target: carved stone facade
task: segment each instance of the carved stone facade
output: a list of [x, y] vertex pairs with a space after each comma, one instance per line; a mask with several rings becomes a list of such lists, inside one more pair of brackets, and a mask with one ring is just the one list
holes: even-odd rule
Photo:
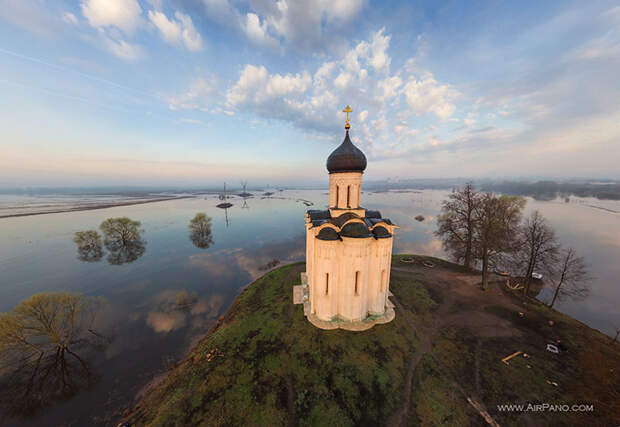
[[329, 210], [308, 210], [306, 217], [306, 273], [302, 274], [302, 280], [304, 311], [309, 320], [318, 327], [325, 329], [340, 328], [354, 330], [365, 330], [378, 323], [386, 323], [394, 318], [393, 306], [388, 298], [394, 229], [399, 228], [389, 220], [382, 218], [378, 211], [369, 211], [360, 206], [362, 175], [366, 165], [365, 155], [350, 142], [347, 128], [344, 142], [330, 155], [327, 165], [330, 175]]

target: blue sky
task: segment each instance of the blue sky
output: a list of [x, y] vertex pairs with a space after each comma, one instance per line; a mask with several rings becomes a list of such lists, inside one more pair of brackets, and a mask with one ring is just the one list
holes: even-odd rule
[[352, 137], [370, 159], [366, 179], [395, 178], [547, 176], [620, 178], [620, 8], [616, 2], [385, 1], [341, 0], [275, 1], [259, 0], [84, 0], [78, 1], [0, 0], [0, 150], [0, 186], [109, 185], [205, 185], [242, 179], [264, 183], [303, 183], [326, 179], [325, 158], [343, 139], [344, 105], [352, 105]]

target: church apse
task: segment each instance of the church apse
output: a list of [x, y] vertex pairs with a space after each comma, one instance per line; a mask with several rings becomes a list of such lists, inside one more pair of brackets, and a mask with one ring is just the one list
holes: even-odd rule
[[379, 323], [387, 323], [394, 318], [393, 306], [389, 299], [389, 282], [394, 229], [399, 228], [388, 219], [382, 217], [378, 211], [367, 210], [361, 206], [361, 194], [362, 176], [368, 162], [362, 151], [353, 144], [349, 136], [349, 114], [352, 110], [348, 106], [343, 111], [347, 113], [344, 141], [328, 157], [326, 166], [330, 175], [329, 210], [308, 210], [306, 216], [306, 272], [302, 274], [302, 285], [293, 290], [295, 302], [304, 304], [304, 312], [310, 322], [321, 329], [334, 329], [365, 330]]

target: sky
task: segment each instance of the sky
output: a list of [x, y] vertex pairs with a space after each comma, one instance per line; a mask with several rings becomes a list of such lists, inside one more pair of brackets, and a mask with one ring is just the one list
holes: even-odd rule
[[369, 158], [365, 179], [524, 177], [563, 177], [620, 178], [620, 7], [615, 1], [488, 1], [248, 0], [0, 0], [0, 187], [28, 186], [183, 185], [199, 186], [244, 179], [254, 183], [297, 184], [327, 181], [326, 158], [344, 139], [345, 105], [351, 105], [351, 137]]

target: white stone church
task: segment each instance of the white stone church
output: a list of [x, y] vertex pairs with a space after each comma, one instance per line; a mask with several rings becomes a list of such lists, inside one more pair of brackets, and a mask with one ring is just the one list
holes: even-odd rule
[[387, 323], [394, 318], [393, 304], [388, 300], [394, 229], [399, 228], [388, 219], [384, 219], [378, 211], [367, 210], [361, 206], [361, 192], [362, 176], [367, 164], [366, 156], [349, 139], [350, 126], [348, 116], [351, 109], [347, 106], [346, 134], [343, 143], [331, 153], [327, 160], [327, 169], [330, 175], [329, 210], [309, 210], [306, 215], [306, 273], [302, 273], [302, 285], [293, 290], [295, 302], [304, 304], [304, 313], [312, 324], [323, 329], [366, 330], [378, 323]]

